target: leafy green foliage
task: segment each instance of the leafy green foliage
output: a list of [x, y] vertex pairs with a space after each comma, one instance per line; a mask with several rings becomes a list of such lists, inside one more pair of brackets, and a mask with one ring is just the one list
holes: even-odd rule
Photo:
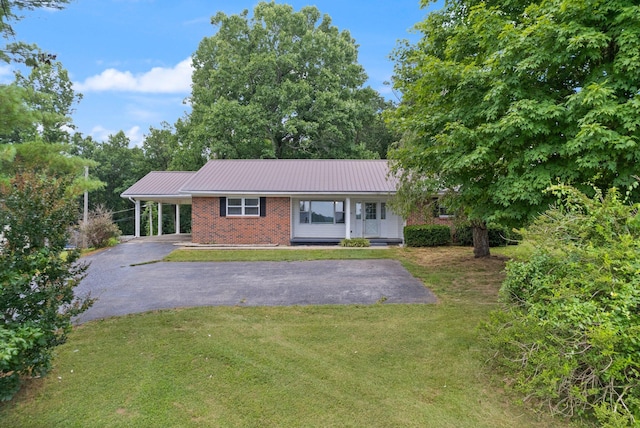
[[73, 127], [70, 116], [73, 104], [81, 98], [74, 93], [67, 73], [58, 62], [33, 69], [27, 77], [17, 72], [15, 83], [8, 85], [0, 85], [0, 143], [0, 181], [6, 184], [12, 176], [23, 171], [31, 171], [57, 177], [69, 175], [76, 178], [73, 185], [69, 190], [79, 194], [86, 190], [89, 191], [101, 188], [104, 184], [97, 180], [84, 178], [84, 166], [94, 168], [97, 163], [75, 155], [68, 130]]
[[[31, 173], [17, 174], [8, 186], [2, 186], [0, 190], [0, 222], [3, 226], [0, 236], [0, 330], [9, 341], [3, 348], [3, 363], [0, 373], [0, 391], [15, 391], [19, 384], [19, 376], [43, 375], [50, 369], [51, 353], [54, 347], [65, 342], [67, 334], [71, 326], [71, 318], [87, 309], [92, 303], [91, 299], [75, 297], [73, 290], [85, 274], [86, 266], [78, 262], [79, 252], [68, 251], [66, 257], [62, 257], [68, 238], [68, 226], [74, 222], [77, 215], [74, 194], [68, 191], [72, 179], [53, 179]], [[1, 398], [10, 398], [8, 393]]]
[[28, 127], [21, 127], [16, 136], [18, 140], [14, 142], [31, 141], [38, 137], [49, 143], [65, 143], [70, 141], [70, 130], [74, 128], [71, 116], [73, 109], [73, 105], [78, 103], [82, 99], [82, 95], [75, 92], [67, 71], [60, 62], [53, 62], [49, 64], [44, 64], [32, 68], [27, 76], [18, 71], [15, 73], [16, 77], [15, 84], [26, 90], [24, 101], [35, 116]]
[[[495, 247], [504, 246], [517, 243], [521, 236], [505, 227], [495, 227], [489, 226], [488, 231], [489, 243], [490, 247]], [[454, 241], [458, 244], [465, 246], [473, 246], [473, 226], [467, 224], [455, 226]]]
[[161, 129], [151, 127], [143, 142], [142, 147], [146, 169], [149, 171], [164, 171], [172, 169], [172, 161], [174, 153], [177, 149], [177, 137], [169, 123], [163, 122]]
[[38, 345], [39, 340], [43, 335], [41, 330], [32, 326], [23, 325], [13, 329], [7, 329], [1, 326], [0, 327], [0, 401], [8, 401], [19, 391], [21, 384], [20, 373], [24, 369], [25, 362], [23, 356], [29, 352]]
[[[636, 0], [618, 0], [598, 2], [575, 0], [523, 1], [500, 0], [488, 2], [455, 0], [446, 2], [442, 10], [431, 14], [417, 26], [424, 36], [417, 44], [398, 47], [395, 53], [394, 87], [402, 93], [402, 102], [389, 117], [390, 123], [402, 136], [402, 142], [390, 153], [404, 186], [411, 188], [416, 182], [434, 192], [443, 189], [456, 190], [453, 208], [464, 207], [469, 219], [521, 227], [547, 208], [554, 199], [543, 190], [557, 182], [573, 184], [586, 192], [592, 192], [592, 184], [602, 190], [612, 187], [632, 190], [640, 153], [640, 10]], [[633, 200], [640, 200], [637, 188], [632, 193]]]
[[345, 247], [368, 247], [370, 246], [370, 242], [368, 239], [364, 238], [352, 238], [350, 239], [345, 239], [341, 240], [340, 245], [340, 246]]
[[496, 362], [508, 371], [516, 387], [555, 411], [567, 415], [595, 414], [600, 423], [606, 426], [631, 426], [640, 420], [640, 227], [639, 204], [632, 206], [623, 203], [614, 188], [603, 198], [598, 191], [592, 200], [572, 187], [556, 186], [553, 193], [559, 198], [558, 204], [540, 217], [523, 233], [525, 242], [536, 248], [528, 261], [509, 261], [501, 295], [507, 307], [496, 314], [487, 329], [493, 333], [490, 339], [496, 352]]
[[262, 2], [255, 7], [251, 19], [246, 9], [242, 14], [229, 16], [219, 11], [212, 19], [212, 24], [217, 26], [217, 34], [202, 40], [193, 57], [192, 114], [175, 126], [178, 132], [185, 126], [188, 131], [188, 138], [179, 137], [182, 153], [188, 162], [180, 162], [188, 169], [197, 169], [210, 158], [359, 158], [377, 156], [365, 146], [369, 137], [376, 142], [373, 149], [380, 153], [388, 142], [379, 128], [380, 96], [370, 88], [362, 88], [367, 76], [357, 61], [357, 47], [349, 32], [337, 30], [327, 15], [322, 16], [316, 7], [306, 6], [296, 13], [290, 5]]
[[442, 225], [413, 225], [404, 227], [404, 237], [406, 245], [412, 247], [429, 247], [447, 245], [452, 244], [451, 227]]
[[[33, 10], [37, 8], [58, 9], [62, 9], [71, 0], [0, 0], [0, 38], [7, 39], [15, 38], [15, 33], [11, 24], [12, 21], [19, 21], [22, 17], [19, 13], [24, 10]], [[37, 65], [39, 62], [38, 56], [33, 54], [35, 46], [26, 44], [21, 42], [15, 42], [0, 48], [0, 61], [9, 62], [13, 60], [18, 61], [25, 62], [29, 65]]]

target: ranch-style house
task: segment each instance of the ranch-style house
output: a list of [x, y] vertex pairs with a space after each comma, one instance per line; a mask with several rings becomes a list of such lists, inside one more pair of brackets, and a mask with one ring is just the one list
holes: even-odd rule
[[[337, 243], [341, 240], [359, 237], [367, 238], [373, 243], [399, 244], [403, 242], [403, 228], [407, 221], [389, 210], [388, 201], [396, 192], [397, 181], [389, 173], [387, 160], [211, 160], [197, 172], [151, 172], [120, 195], [135, 203], [135, 235], [140, 237], [141, 201], [158, 203], [159, 219], [162, 215], [162, 204], [176, 205], [176, 233], [180, 233], [179, 205], [191, 204], [191, 242], [202, 244], [245, 245], [283, 245]], [[158, 221], [158, 234], [163, 234], [161, 221]]]

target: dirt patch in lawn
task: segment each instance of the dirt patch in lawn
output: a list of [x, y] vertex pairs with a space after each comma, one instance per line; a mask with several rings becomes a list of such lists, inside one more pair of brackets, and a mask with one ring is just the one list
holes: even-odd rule
[[479, 299], [488, 303], [496, 303], [499, 289], [505, 277], [505, 264], [508, 258], [503, 256], [493, 256], [486, 258], [475, 258], [471, 247], [453, 247], [421, 248], [406, 249], [405, 257], [420, 267], [418, 273], [429, 288], [436, 290], [438, 295], [446, 295], [458, 299], [464, 297], [473, 297], [475, 301]]

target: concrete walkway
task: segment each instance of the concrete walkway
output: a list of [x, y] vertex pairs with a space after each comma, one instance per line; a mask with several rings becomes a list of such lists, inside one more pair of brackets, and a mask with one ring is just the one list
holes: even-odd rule
[[87, 276], [75, 290], [80, 296], [88, 293], [98, 299], [92, 308], [78, 317], [77, 323], [102, 318], [159, 309], [195, 306], [275, 306], [343, 304], [373, 304], [379, 301], [387, 303], [434, 303], [437, 299], [420, 281], [410, 275], [398, 261], [386, 259], [374, 260], [305, 261], [297, 262], [158, 262], [183, 243], [188, 236], [167, 235], [160, 237], [134, 239], [81, 260], [91, 263]]

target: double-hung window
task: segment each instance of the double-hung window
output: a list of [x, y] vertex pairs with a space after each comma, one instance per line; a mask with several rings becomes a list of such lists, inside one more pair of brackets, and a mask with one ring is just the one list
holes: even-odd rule
[[227, 216], [260, 216], [260, 202], [259, 198], [227, 198]]

